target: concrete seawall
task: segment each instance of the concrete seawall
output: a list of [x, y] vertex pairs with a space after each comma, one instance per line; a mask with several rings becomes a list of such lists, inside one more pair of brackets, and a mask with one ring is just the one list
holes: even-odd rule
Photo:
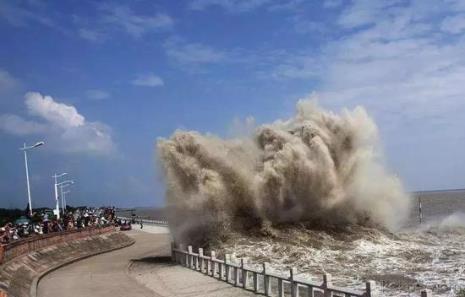
[[115, 230], [113, 226], [109, 226], [101, 228], [89, 228], [58, 233], [51, 233], [24, 239], [13, 242], [7, 245], [0, 245], [0, 265], [17, 257], [31, 252], [36, 250], [68, 241], [75, 240], [86, 237], [110, 232]]
[[114, 232], [113, 228], [104, 230], [103, 228], [99, 230], [96, 229], [92, 232], [63, 234], [51, 237], [43, 238], [32, 243], [18, 245], [17, 249], [10, 249], [10, 255], [6, 249], [5, 255], [7, 260], [0, 266], [0, 297], [6, 296], [13, 297], [24, 297], [34, 295], [38, 279], [46, 273], [65, 264], [97, 254], [128, 246], [134, 243], [134, 240], [122, 233], [118, 232]]

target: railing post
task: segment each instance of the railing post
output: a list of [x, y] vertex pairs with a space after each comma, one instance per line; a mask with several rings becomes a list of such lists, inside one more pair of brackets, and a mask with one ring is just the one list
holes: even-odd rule
[[307, 291], [306, 289], [307, 295], [305, 296], [310, 297], [314, 297], [314, 293], [313, 286], [306, 286]]
[[255, 293], [258, 293], [259, 288], [258, 279], [258, 273], [254, 271], [253, 274], [253, 288]]
[[204, 269], [203, 248], [199, 248], [198, 251], [198, 262], [200, 262], [199, 269], [200, 267], [200, 272], [203, 273]]
[[284, 297], [284, 290], [283, 279], [279, 278], [278, 279], [278, 297]]
[[[237, 267], [236, 266], [237, 261], [234, 262], [236, 262], [234, 268], [234, 284], [235, 286], [239, 286], [239, 277], [240, 271], [240, 270], [242, 270]], [[241, 261], [242, 263], [242, 258]]]
[[241, 258], [241, 270], [242, 282], [242, 286], [245, 290], [247, 288], [248, 278], [248, 273], [246, 269], [245, 268], [245, 262], [246, 262], [244, 258]]
[[328, 288], [332, 286], [332, 278], [330, 274], [326, 274], [326, 272], [323, 276], [323, 283], [324, 293], [324, 297], [332, 297], [332, 291]]
[[192, 266], [193, 262], [192, 249], [192, 247], [190, 244], [188, 247], [188, 267], [192, 269], [193, 265]]
[[265, 296], [270, 296], [271, 291], [270, 280], [269, 275], [268, 277], [267, 272], [269, 269], [269, 263], [265, 262], [263, 264], [264, 285], [264, 290]]
[[216, 260], [216, 255], [215, 251], [211, 251], [211, 272], [213, 277], [216, 277], [217, 272], [216, 269], [217, 271], [217, 266], [215, 261], [213, 260]]
[[225, 278], [226, 282], [229, 282], [230, 278], [230, 268], [229, 264], [231, 261], [231, 254], [225, 254]]
[[195, 257], [195, 261], [194, 266], [195, 264], [195, 269], [196, 271], [199, 270], [199, 253], [197, 253], [197, 255]]
[[207, 275], [211, 275], [211, 264], [212, 266], [211, 256], [207, 259], [206, 260], [206, 273]]
[[[184, 253], [181, 253], [180, 256], [180, 264], [185, 265], [183, 266], [187, 266], [187, 255], [186, 257]], [[184, 244], [180, 243], [182, 244], [179, 244], [179, 250], [184, 251], [185, 251]]]
[[[374, 291], [376, 286], [375, 281], [367, 281], [366, 284], [366, 297], [374, 297], [376, 296]], [[423, 295], [421, 296], [423, 297]]]
[[173, 240], [171, 243], [171, 258], [172, 262], [176, 262], [174, 263], [178, 262], [176, 260], [175, 243]]
[[291, 293], [291, 297], [295, 297], [299, 296], [298, 288], [298, 284], [293, 280], [295, 280], [295, 276], [297, 273], [297, 272], [296, 268], [291, 268], [290, 271], [290, 279]]
[[429, 289], [425, 289], [421, 291], [421, 297], [432, 297], [432, 291]]
[[226, 262], [226, 258], [225, 256], [224, 263], [219, 263], [218, 262], [218, 267], [219, 279], [222, 280], [223, 280], [224, 272], [224, 268], [225, 264], [223, 264]]

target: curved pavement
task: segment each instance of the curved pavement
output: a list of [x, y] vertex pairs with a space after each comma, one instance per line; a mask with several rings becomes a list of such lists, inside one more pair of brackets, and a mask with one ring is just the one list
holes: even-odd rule
[[103, 254], [79, 261], [63, 267], [48, 274], [38, 283], [37, 297], [84, 297], [88, 296], [97, 297], [144, 297], [148, 296], [163, 297], [222, 297], [257, 296], [250, 292], [177, 265], [170, 264], [170, 236], [165, 227], [144, 226], [144, 233], [137, 229], [126, 233], [135, 239], [135, 244], [129, 247]]
[[132, 259], [138, 259], [147, 257], [166, 256], [170, 254], [170, 234], [157, 234], [138, 231], [130, 231], [125, 234], [127, 234], [135, 239], [136, 243], [132, 246], [111, 252], [99, 255], [76, 262], [54, 271], [44, 277], [38, 284], [37, 297], [81, 297], [85, 296], [112, 297], [138, 297], [159, 296], [144, 286], [139, 284], [127, 274], [127, 268]]

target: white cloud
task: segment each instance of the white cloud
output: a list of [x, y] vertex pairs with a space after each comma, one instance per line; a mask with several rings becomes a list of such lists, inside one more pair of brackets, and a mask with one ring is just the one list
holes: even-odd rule
[[25, 135], [41, 133], [45, 132], [47, 129], [47, 125], [46, 125], [32, 121], [28, 121], [16, 115], [12, 114], [4, 114], [0, 116], [0, 129], [9, 134], [18, 135]]
[[327, 31], [327, 25], [326, 25], [322, 23], [313, 21], [300, 17], [296, 17], [292, 20], [293, 22], [295, 31], [298, 33], [304, 34], [309, 33], [323, 33]]
[[301, 5], [305, 3], [305, 0], [288, 0], [290, 1], [276, 3], [272, 3], [268, 8], [269, 11], [298, 11]]
[[122, 6], [117, 6], [103, 5], [101, 8], [104, 13], [101, 20], [105, 23], [116, 25], [134, 37], [137, 38], [141, 37], [144, 33], [168, 29], [173, 26], [174, 22], [172, 18], [169, 15], [161, 13], [157, 13], [153, 15], [147, 16], [136, 14], [128, 7]]
[[0, 92], [8, 90], [13, 88], [19, 84], [18, 80], [17, 80], [11, 76], [8, 72], [0, 68]]
[[451, 114], [458, 110], [465, 110], [465, 55], [465, 41], [461, 39], [445, 38], [445, 34], [437, 29], [446, 21], [440, 15], [447, 15], [447, 6], [438, 6], [424, 2], [409, 2], [408, 5], [396, 6], [395, 2], [375, 1], [359, 1], [344, 10], [337, 21], [342, 28], [351, 28], [363, 25], [364, 27], [328, 44], [318, 59], [321, 64], [319, 72], [323, 100], [330, 100], [331, 104], [348, 105], [355, 103], [365, 105], [377, 114], [398, 114], [397, 123], [402, 123], [400, 119], [441, 118], [443, 114]]
[[319, 68], [318, 61], [312, 57], [307, 55], [294, 55], [285, 58], [277, 65], [276, 65], [272, 71], [268, 72], [268, 76], [270, 76], [275, 79], [313, 79], [317, 78], [320, 73]]
[[89, 41], [96, 42], [101, 42], [105, 40], [105, 34], [102, 33], [95, 30], [93, 30], [85, 28], [80, 28], [78, 31], [79, 36], [84, 39]]
[[397, 3], [394, 1], [390, 2], [392, 1], [364, 0], [353, 2], [353, 5], [348, 6], [342, 13], [339, 19], [339, 23], [342, 27], [349, 28], [353, 28], [365, 25], [369, 25], [374, 23], [378, 20], [382, 19], [383, 15], [383, 10], [388, 7]]
[[86, 91], [86, 96], [91, 99], [97, 100], [101, 100], [109, 98], [111, 95], [110, 93], [104, 90], [96, 89], [91, 89]]
[[182, 64], [205, 64], [216, 63], [225, 60], [227, 55], [225, 52], [218, 50], [206, 45], [198, 43], [191, 43], [185, 42], [179, 39], [169, 39], [164, 45], [166, 53], [169, 57], [173, 59]]
[[74, 106], [58, 102], [49, 96], [44, 96], [36, 92], [30, 92], [25, 95], [25, 103], [30, 115], [38, 117], [39, 121], [26, 120], [16, 115], [6, 114], [0, 116], [0, 129], [7, 133], [15, 135], [21, 135], [38, 134], [45, 138], [51, 148], [64, 152], [75, 153], [85, 153], [103, 155], [112, 155], [116, 153], [116, 147], [111, 136], [111, 129], [105, 124], [98, 122], [90, 122], [86, 120], [84, 116], [80, 114]]
[[324, 7], [327, 8], [335, 8], [340, 7], [343, 3], [343, 1], [341, 0], [325, 0], [323, 4]]
[[460, 14], [458, 15], [446, 17], [443, 21], [441, 25], [441, 29], [446, 32], [448, 32], [454, 34], [459, 34], [464, 32], [465, 30], [465, 14]]
[[[390, 2], [372, 0], [368, 1], [356, 1], [342, 10], [338, 18], [328, 21], [327, 27], [331, 30], [337, 30], [335, 34], [328, 33], [329, 41], [316, 51], [314, 48], [285, 51], [276, 55], [263, 54], [270, 59], [261, 72], [267, 78], [294, 80], [306, 80], [311, 84], [315, 84], [322, 101], [334, 108], [364, 104], [373, 114], [382, 118], [381, 124], [390, 129], [401, 129], [405, 120], [419, 123], [425, 120], [429, 125], [432, 121], [445, 123], [457, 121], [458, 111], [465, 112], [465, 31], [461, 31], [461, 25], [452, 21], [450, 15], [457, 15], [464, 7], [418, 1], [404, 2], [401, 6], [394, 1]], [[451, 36], [443, 32], [446, 27], [457, 35]], [[452, 116], [444, 117], [445, 113]]]
[[31, 23], [36, 23], [50, 27], [57, 27], [54, 22], [50, 19], [44, 11], [43, 7], [38, 6], [32, 7], [25, 5], [24, 7], [19, 5], [19, 1], [0, 1], [0, 18], [2, 18], [6, 21], [13, 26], [20, 27], [29, 25]]
[[74, 106], [56, 102], [51, 96], [44, 96], [39, 93], [35, 92], [28, 92], [25, 96], [25, 103], [27, 107], [30, 114], [38, 116], [55, 125], [63, 127], [63, 128], [84, 126], [85, 122], [85, 117], [79, 114]]
[[130, 83], [137, 86], [154, 87], [164, 86], [164, 81], [158, 76], [152, 73], [147, 73], [149, 74], [140, 75]]
[[255, 64], [259, 66], [254, 68], [256, 74], [262, 79], [285, 80], [312, 80], [317, 78], [321, 73], [321, 61], [319, 61], [317, 55], [308, 50], [299, 51], [277, 50], [265, 51], [258, 55], [244, 58], [244, 61], [250, 60], [245, 65]]
[[190, 9], [195, 10], [203, 10], [209, 7], [214, 6], [220, 7], [228, 11], [228, 12], [237, 13], [250, 11], [263, 5], [271, 1], [269, 0], [194, 0], [189, 4]]

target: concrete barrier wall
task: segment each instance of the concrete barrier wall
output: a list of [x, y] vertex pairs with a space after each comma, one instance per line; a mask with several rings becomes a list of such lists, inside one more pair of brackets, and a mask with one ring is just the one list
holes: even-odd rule
[[115, 229], [112, 227], [82, 231], [56, 235], [51, 237], [47, 236], [45, 238], [19, 243], [10, 248], [8, 261], [5, 261], [0, 267], [0, 297], [18, 297], [35, 296], [35, 289], [39, 278], [49, 271], [68, 263], [79, 260], [86, 257], [124, 247], [134, 243], [134, 240], [125, 234], [120, 232], [110, 232]]
[[[0, 245], [0, 264], [2, 264], [3, 263], [4, 255], [6, 247], [6, 245]], [[2, 297], [1, 294], [0, 297]]]
[[106, 226], [108, 227], [82, 229], [63, 232], [58, 232], [35, 236], [19, 240], [6, 245], [2, 245], [0, 249], [0, 264], [7, 262], [19, 256], [24, 255], [42, 248], [86, 237], [110, 232], [115, 230], [113, 226]]

